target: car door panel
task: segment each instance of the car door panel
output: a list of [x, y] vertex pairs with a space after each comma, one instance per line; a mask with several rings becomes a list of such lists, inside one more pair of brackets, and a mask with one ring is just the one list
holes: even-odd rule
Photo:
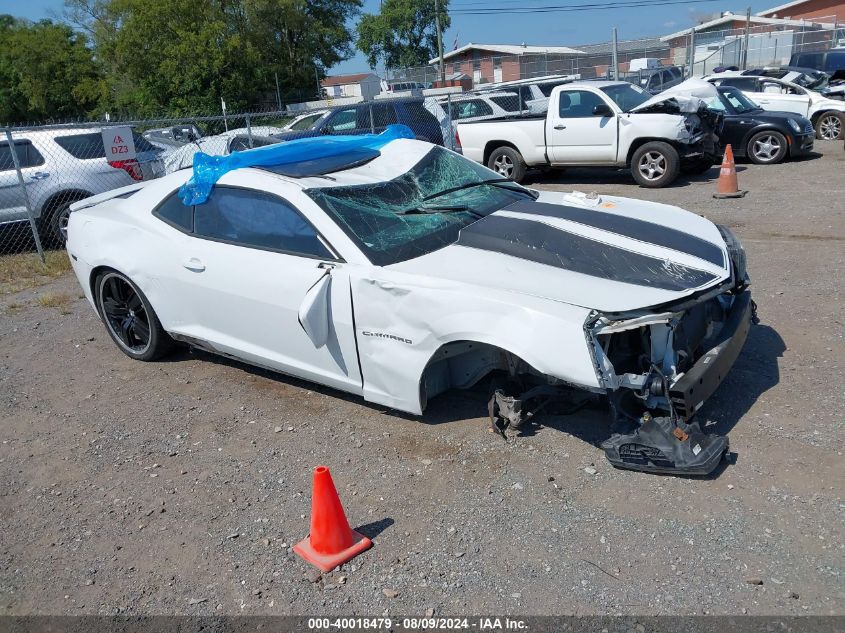
[[594, 104], [605, 103], [603, 99], [594, 93], [583, 90], [561, 91], [557, 111], [550, 111], [548, 119], [547, 142], [550, 157], [555, 164], [613, 164], [616, 159], [617, 129], [618, 118], [614, 116], [593, 116], [592, 111]]
[[[7, 141], [0, 141], [0, 223], [23, 220], [28, 218], [26, 203], [27, 194], [30, 198], [30, 203], [36, 206], [37, 188], [45, 185], [49, 182], [50, 174], [47, 170], [43, 156], [28, 139], [15, 139], [16, 152], [21, 169], [26, 195], [21, 185], [9, 145]], [[37, 216], [39, 210], [35, 207], [32, 212]]]
[[759, 80], [755, 93], [747, 95], [766, 110], [775, 111], [792, 112], [804, 116], [808, 115], [810, 99], [806, 94], [792, 94], [790, 86], [768, 79]]
[[[320, 260], [192, 238], [187, 243], [186, 262], [198, 263], [203, 269], [198, 272], [187, 264], [176, 272], [182, 302], [189, 307], [187, 322], [177, 327], [181, 333], [210, 343], [217, 351], [288, 374], [349, 391], [359, 390], [361, 386], [354, 335], [348, 275], [339, 264], [329, 272], [319, 266]], [[317, 347], [298, 319], [308, 292], [327, 275], [331, 276], [325, 303], [327, 328], [324, 345]]]
[[[282, 372], [353, 392], [360, 390], [361, 380], [354, 334], [349, 280], [343, 263], [336, 259], [312, 225], [288, 201], [263, 191], [217, 185], [205, 204], [195, 206], [188, 215], [175, 193], [153, 212], [170, 226], [161, 229], [179, 235], [171, 241], [178, 250], [178, 257], [160, 257], [158, 275], [164, 282], [170, 301], [180, 309], [165, 313], [167, 330], [221, 353]], [[320, 308], [325, 325], [318, 341], [314, 337], [314, 324], [320, 322]], [[315, 303], [312, 291], [321, 281], [324, 286], [322, 300]], [[308, 324], [300, 320], [303, 310], [308, 314]]]

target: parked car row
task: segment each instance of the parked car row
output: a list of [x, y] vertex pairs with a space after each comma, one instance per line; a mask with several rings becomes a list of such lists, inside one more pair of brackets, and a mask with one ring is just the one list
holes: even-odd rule
[[748, 72], [730, 71], [705, 77], [706, 80], [718, 86], [731, 86], [739, 89], [756, 104], [767, 111], [791, 112], [807, 118], [813, 123], [818, 138], [828, 140], [837, 140], [845, 138], [845, 102], [827, 97], [816, 91], [784, 78], [748, 74]]
[[[699, 80], [689, 80], [655, 96], [628, 82], [592, 81], [570, 83], [554, 88], [547, 115], [506, 117], [490, 121], [458, 122], [457, 137], [464, 155], [517, 182], [521, 181], [529, 168], [612, 166], [629, 169], [637, 183], [645, 187], [664, 187], [672, 183], [680, 173], [701, 173], [721, 159], [724, 145], [730, 143], [738, 154], [760, 164], [770, 164], [811, 152], [816, 129], [810, 119], [798, 112], [776, 112], [764, 110], [738, 88]], [[817, 120], [824, 122], [832, 111], [820, 110]]]

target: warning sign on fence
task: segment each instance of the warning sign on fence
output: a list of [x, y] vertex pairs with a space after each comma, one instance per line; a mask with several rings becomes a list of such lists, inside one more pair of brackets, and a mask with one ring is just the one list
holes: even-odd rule
[[120, 127], [110, 127], [103, 129], [102, 134], [105, 150], [107, 160], [111, 161], [132, 159], [136, 158], [136, 151], [133, 138], [132, 129], [129, 127], [122, 126]]

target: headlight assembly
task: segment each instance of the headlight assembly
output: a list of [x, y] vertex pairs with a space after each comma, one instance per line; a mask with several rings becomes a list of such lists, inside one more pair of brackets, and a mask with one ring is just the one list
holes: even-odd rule
[[800, 133], [802, 130], [802, 128], [798, 121], [794, 119], [788, 119], [790, 127], [797, 133]]

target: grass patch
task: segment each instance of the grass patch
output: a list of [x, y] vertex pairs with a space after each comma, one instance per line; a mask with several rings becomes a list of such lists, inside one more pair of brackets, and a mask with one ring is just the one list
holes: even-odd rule
[[44, 293], [38, 297], [38, 304], [43, 307], [67, 308], [73, 300], [72, 296], [66, 293]]
[[36, 253], [25, 253], [0, 256], [0, 295], [13, 293], [46, 284], [72, 270], [67, 253], [63, 250], [45, 252], [46, 263], [42, 263]]

